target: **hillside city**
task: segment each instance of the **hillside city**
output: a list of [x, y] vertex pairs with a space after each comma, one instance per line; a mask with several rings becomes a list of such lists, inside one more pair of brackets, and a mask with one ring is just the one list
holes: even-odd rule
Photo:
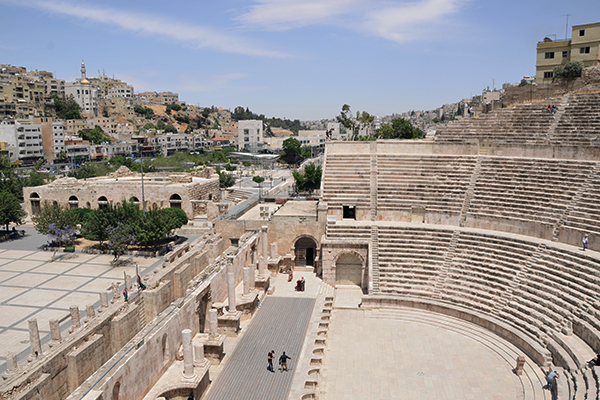
[[[283, 140], [296, 135], [304, 146], [311, 146], [313, 153], [322, 152], [327, 132], [331, 131], [333, 140], [348, 140], [348, 130], [334, 118], [315, 121], [294, 121], [257, 115], [239, 106], [233, 111], [214, 106], [203, 107], [187, 104], [174, 92], [135, 92], [133, 86], [119, 79], [102, 74], [97, 77], [87, 77], [85, 63], [81, 63], [81, 79], [69, 82], [54, 76], [52, 72], [0, 64], [0, 136], [1, 150], [20, 165], [31, 165], [42, 158], [47, 164], [78, 163], [83, 161], [109, 159], [117, 155], [130, 156], [154, 156], [158, 154], [168, 156], [178, 151], [201, 151], [208, 148], [232, 147], [254, 152], [275, 153], [281, 150]], [[482, 94], [428, 111], [413, 111], [381, 117], [375, 116], [361, 127], [360, 134], [367, 135], [398, 118], [405, 119], [424, 132], [449, 120], [462, 117], [469, 106], [480, 112], [486, 103], [500, 100], [503, 90], [486, 88]], [[242, 145], [244, 129], [253, 133]]]

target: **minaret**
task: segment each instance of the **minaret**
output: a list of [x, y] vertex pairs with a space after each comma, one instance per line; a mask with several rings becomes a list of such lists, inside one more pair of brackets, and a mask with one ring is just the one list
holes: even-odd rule
[[86, 70], [85, 66], [84, 61], [82, 61], [81, 66], [81, 79], [82, 81], [87, 80], [86, 77]]

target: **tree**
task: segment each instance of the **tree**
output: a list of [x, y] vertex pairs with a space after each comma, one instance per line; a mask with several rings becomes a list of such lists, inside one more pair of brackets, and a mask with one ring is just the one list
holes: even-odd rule
[[110, 142], [110, 139], [105, 136], [103, 131], [100, 126], [96, 125], [93, 129], [84, 129], [79, 131], [78, 133], [81, 138], [90, 142], [94, 144], [100, 144], [104, 142]]
[[109, 248], [112, 252], [114, 256], [113, 263], [118, 261], [121, 255], [128, 249], [128, 245], [131, 245], [135, 243], [135, 237], [131, 233], [130, 227], [126, 225], [119, 221], [116, 226], [110, 226], [106, 228], [107, 233], [109, 238], [108, 243]]
[[582, 62], [576, 61], [567, 61], [564, 66], [558, 66], [554, 68], [554, 78], [576, 78], [581, 76], [584, 66]]
[[420, 138], [423, 136], [423, 132], [415, 127], [407, 120], [403, 118], [397, 118], [392, 121], [391, 125], [384, 125], [377, 130], [374, 136], [378, 138], [385, 139], [411, 139]]
[[265, 178], [257, 175], [252, 178], [253, 181], [259, 185], [259, 198], [261, 197], [262, 193], [262, 184], [265, 180]]
[[341, 114], [336, 117], [336, 120], [344, 126], [348, 130], [352, 133], [352, 140], [358, 140], [359, 132], [363, 129], [369, 126], [374, 120], [374, 116], [371, 116], [368, 112], [364, 111], [363, 112], [357, 111], [356, 116], [357, 117], [353, 117], [350, 107], [347, 103], [342, 106]]
[[149, 122], [145, 124], [142, 129], [145, 130], [156, 129], [156, 127], [153, 123]]
[[285, 162], [289, 164], [294, 164], [302, 161], [302, 146], [300, 141], [295, 138], [291, 137], [283, 141], [282, 146], [283, 151], [281, 155]]
[[153, 208], [135, 222], [132, 228], [132, 232], [138, 241], [147, 245], [170, 237], [172, 230], [176, 228], [178, 223], [175, 219], [172, 214], [163, 212], [157, 208]]
[[177, 133], [177, 129], [171, 124], [169, 124], [165, 126], [164, 131], [167, 132], [173, 133]]
[[39, 173], [35, 172], [31, 172], [28, 178], [23, 182], [23, 186], [25, 187], [29, 187], [40, 186], [45, 184], [45, 179], [43, 175]]
[[161, 210], [163, 213], [170, 214], [172, 218], [176, 221], [176, 225], [175, 228], [177, 229], [184, 225], [188, 224], [188, 220], [186, 212], [184, 210], [177, 208], [166, 208]]
[[309, 163], [311, 164], [306, 165], [303, 172], [297, 171], [293, 171], [293, 176], [295, 180], [295, 184], [297, 189], [301, 191], [311, 191], [320, 188], [322, 174], [322, 170], [321, 166], [317, 166], [313, 163]]
[[235, 183], [235, 178], [231, 175], [227, 173], [219, 171], [217, 171], [219, 175], [220, 188], [227, 188], [233, 186]]
[[55, 229], [63, 229], [69, 226], [74, 226], [72, 215], [67, 207], [63, 207], [56, 202], [50, 203], [46, 202], [42, 206], [39, 213], [32, 216], [32, 221], [37, 232], [44, 235], [47, 235], [51, 224], [55, 225]]
[[65, 119], [69, 120], [74, 119], [81, 119], [80, 108], [78, 104], [71, 95], [67, 100], [64, 96], [59, 96], [55, 94], [52, 97], [54, 104], [56, 113], [59, 119]]
[[18, 198], [22, 198], [22, 181], [17, 177], [15, 168], [15, 164], [10, 161], [9, 157], [5, 155], [0, 155], [0, 191], [8, 191]]
[[15, 196], [8, 190], [0, 191], [0, 225], [4, 225], [8, 231], [10, 223], [14, 223], [18, 225], [21, 225], [26, 215], [20, 204], [19, 199]]

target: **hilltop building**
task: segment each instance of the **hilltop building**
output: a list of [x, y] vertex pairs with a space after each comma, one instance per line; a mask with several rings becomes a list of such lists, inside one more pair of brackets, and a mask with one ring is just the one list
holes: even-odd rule
[[567, 39], [554, 41], [547, 37], [537, 45], [536, 69], [536, 83], [547, 83], [552, 81], [554, 77], [554, 68], [564, 64], [569, 61], [578, 61], [583, 63], [584, 67], [595, 67], [600, 65], [600, 22], [588, 24], [578, 25], [573, 25], [571, 39]]
[[98, 114], [98, 88], [92, 84], [86, 77], [86, 69], [83, 61], [81, 64], [81, 79], [75, 82], [66, 84], [65, 89], [65, 93], [67, 97], [73, 97], [80, 107], [80, 112], [83, 117], [96, 117]]

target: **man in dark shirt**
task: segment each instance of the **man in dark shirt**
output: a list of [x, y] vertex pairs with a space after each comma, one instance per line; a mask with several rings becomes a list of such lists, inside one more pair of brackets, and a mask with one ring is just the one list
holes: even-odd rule
[[275, 372], [274, 371], [273, 365], [274, 351], [270, 351], [268, 354], [268, 366], [267, 370], [271, 372]]
[[287, 360], [292, 358], [286, 355], [284, 351], [283, 353], [279, 359], [281, 373], [284, 369], [285, 367], [285, 371], [288, 371], [287, 364]]

